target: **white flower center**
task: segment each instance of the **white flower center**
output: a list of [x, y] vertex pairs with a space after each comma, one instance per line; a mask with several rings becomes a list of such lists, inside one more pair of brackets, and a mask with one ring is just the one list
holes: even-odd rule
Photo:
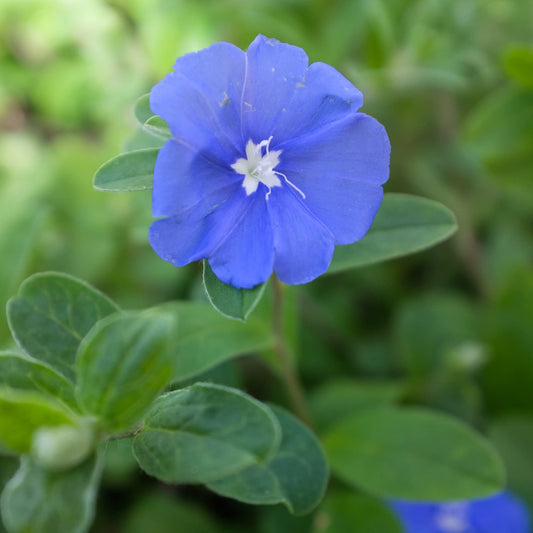
[[235, 172], [244, 176], [242, 185], [245, 189], [247, 196], [257, 191], [259, 183], [263, 183], [268, 189], [266, 197], [268, 200], [272, 188], [282, 186], [280, 177], [284, 179], [288, 184], [300, 193], [304, 199], [305, 195], [300, 189], [290, 182], [284, 174], [274, 170], [280, 161], [279, 157], [282, 152], [281, 150], [274, 151], [270, 151], [269, 146], [273, 136], [256, 144], [250, 139], [246, 146], [246, 158], [239, 158], [231, 167]]
[[468, 505], [464, 503], [453, 503], [449, 504], [443, 505], [436, 516], [436, 524], [442, 532], [457, 533], [464, 533], [468, 531], [469, 525], [467, 515], [468, 509]]

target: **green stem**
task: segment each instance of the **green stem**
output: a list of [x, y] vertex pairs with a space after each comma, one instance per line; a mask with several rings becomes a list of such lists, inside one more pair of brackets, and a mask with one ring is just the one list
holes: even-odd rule
[[300, 381], [288, 346], [285, 338], [283, 324], [283, 285], [274, 274], [272, 278], [273, 294], [273, 327], [275, 344], [274, 345], [274, 350], [280, 364], [281, 372], [281, 376], [285, 385], [293, 412], [303, 421], [307, 424], [311, 426], [311, 418], [308, 410], [302, 385]]

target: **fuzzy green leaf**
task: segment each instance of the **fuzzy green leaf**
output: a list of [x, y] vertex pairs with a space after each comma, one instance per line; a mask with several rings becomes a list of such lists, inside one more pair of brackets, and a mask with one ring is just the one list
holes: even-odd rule
[[198, 383], [188, 388], [171, 392], [161, 397], [154, 403], [147, 416], [143, 428], [134, 440], [134, 452], [140, 466], [148, 473], [165, 482], [178, 483], [207, 483], [235, 473], [259, 461], [267, 460], [275, 454], [279, 446], [281, 435], [279, 423], [268, 407], [238, 390], [215, 384]]
[[238, 289], [219, 280], [212, 270], [208, 262], [209, 261], [203, 260], [203, 280], [204, 288], [211, 303], [215, 309], [227, 317], [241, 320], [245, 320], [255, 307], [261, 298], [265, 289], [266, 283], [263, 283], [251, 289]]
[[455, 216], [449, 209], [437, 202], [424, 198], [403, 194], [395, 194], [389, 193], [384, 196], [383, 202], [367, 235], [361, 240], [352, 244], [337, 247], [328, 273], [333, 273], [357, 267], [369, 265], [420, 251], [439, 243], [453, 234], [457, 228]]
[[418, 408], [400, 409], [385, 409], [367, 410], [343, 420], [326, 435], [324, 444], [333, 472], [343, 480], [378, 496], [388, 498], [430, 500], [438, 501], [468, 499], [487, 496], [503, 489], [505, 481], [503, 466], [496, 452], [485, 439], [461, 422], [449, 416]]
[[329, 475], [327, 463], [319, 443], [311, 431], [293, 416], [279, 407], [271, 406], [281, 426], [282, 432], [282, 440], [278, 452], [268, 460], [258, 461], [240, 472], [207, 484], [210, 489], [222, 495], [250, 504], [273, 504], [282, 503], [294, 514], [300, 515], [310, 512], [321, 500], [326, 489]]
[[73, 368], [78, 347], [82, 339], [98, 320], [118, 310], [117, 306], [103, 294], [84, 282], [68, 275], [54, 272], [35, 274], [24, 281], [19, 290], [18, 295], [10, 299], [7, 305], [7, 315], [11, 331], [18, 345], [31, 356], [48, 364], [69, 379], [73, 380], [74, 376]]
[[138, 191], [152, 188], [154, 168], [159, 150], [159, 148], [146, 148], [124, 153], [116, 156], [103, 164], [95, 173], [93, 184], [96, 189], [104, 191], [115, 192]]
[[4, 523], [9, 533], [84, 533], [88, 530], [92, 521], [101, 469], [100, 461], [93, 457], [73, 469], [61, 472], [52, 472], [45, 470], [28, 457], [22, 457], [20, 469], [7, 484], [1, 496], [0, 504]]
[[113, 315], [99, 322], [81, 343], [77, 358], [77, 377], [76, 395], [80, 405], [86, 412], [100, 418], [107, 430], [116, 431], [128, 428], [140, 419], [155, 398], [168, 383], [172, 374], [172, 363], [169, 351], [170, 339], [177, 327], [172, 315], [148, 311], [136, 313], [131, 312]]

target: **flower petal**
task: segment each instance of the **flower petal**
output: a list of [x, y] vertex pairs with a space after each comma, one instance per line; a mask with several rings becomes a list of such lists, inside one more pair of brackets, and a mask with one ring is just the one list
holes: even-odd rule
[[289, 103], [295, 91], [298, 84], [303, 82], [308, 63], [308, 58], [304, 51], [298, 47], [282, 43], [274, 39], [268, 39], [260, 35], [251, 44], [246, 54], [247, 62], [244, 91], [242, 97], [243, 142], [247, 142], [250, 138], [256, 143], [269, 138], [276, 122], [278, 116]]
[[354, 113], [363, 105], [363, 98], [361, 93], [356, 87], [334, 68], [324, 63], [312, 63], [305, 73], [305, 80], [297, 86], [290, 104], [282, 111], [272, 132], [273, 137], [278, 143], [284, 140], [294, 138], [303, 132], [308, 132], [345, 117], [347, 113]]
[[302, 202], [297, 192], [286, 186], [273, 188], [268, 202], [268, 206], [274, 234], [274, 247], [275, 251], [274, 268], [279, 279], [283, 282], [289, 284], [299, 284], [306, 283], [314, 279], [327, 270], [331, 261], [334, 249], [334, 237], [327, 227], [308, 211]]
[[240, 220], [248, 205], [244, 196], [244, 189], [240, 189], [209, 215], [192, 211], [190, 215], [181, 218], [171, 217], [158, 220], [152, 223], [149, 232], [149, 241], [155, 252], [163, 259], [177, 266], [184, 266], [190, 262], [209, 257], [211, 253], [233, 229], [236, 223]]
[[233, 230], [227, 237], [213, 252], [209, 259], [209, 263], [214, 272], [220, 280], [239, 288], [250, 288], [267, 280], [273, 272], [274, 249], [272, 228], [266, 204], [265, 196], [261, 190], [266, 188], [262, 184], [259, 191], [250, 197], [247, 210]]
[[243, 51], [228, 43], [221, 42], [195, 53], [188, 54], [178, 59], [175, 65], [175, 72], [169, 74], [151, 90], [150, 105], [153, 111], [168, 122], [172, 135], [199, 150], [207, 150], [220, 161], [226, 163], [233, 163], [242, 148], [240, 115], [241, 111], [241, 99], [245, 68], [245, 55]]
[[387, 180], [389, 171], [390, 144], [383, 126], [374, 119], [363, 114], [358, 113], [329, 127], [324, 128], [312, 135], [301, 137], [286, 145], [280, 157], [281, 162], [277, 170], [282, 173], [305, 194], [304, 202], [312, 213], [320, 219], [331, 231], [335, 237], [336, 244], [348, 244], [362, 238], [370, 228], [383, 196], [381, 184]]
[[238, 184], [242, 183], [242, 177], [228, 167], [220, 166], [180, 143], [174, 139], [170, 139], [160, 150], [155, 164], [152, 200], [153, 216], [177, 216], [193, 209], [197, 216], [205, 216], [214, 210], [216, 206], [225, 201]]

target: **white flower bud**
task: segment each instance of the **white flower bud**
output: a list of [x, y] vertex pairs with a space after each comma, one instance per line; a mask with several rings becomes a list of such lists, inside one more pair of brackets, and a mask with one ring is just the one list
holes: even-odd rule
[[76, 426], [70, 426], [66, 425], [53, 427], [43, 427], [34, 432], [31, 454], [35, 461], [45, 468], [51, 470], [63, 470], [71, 468], [81, 463], [94, 449], [97, 443], [94, 420], [86, 419]]

